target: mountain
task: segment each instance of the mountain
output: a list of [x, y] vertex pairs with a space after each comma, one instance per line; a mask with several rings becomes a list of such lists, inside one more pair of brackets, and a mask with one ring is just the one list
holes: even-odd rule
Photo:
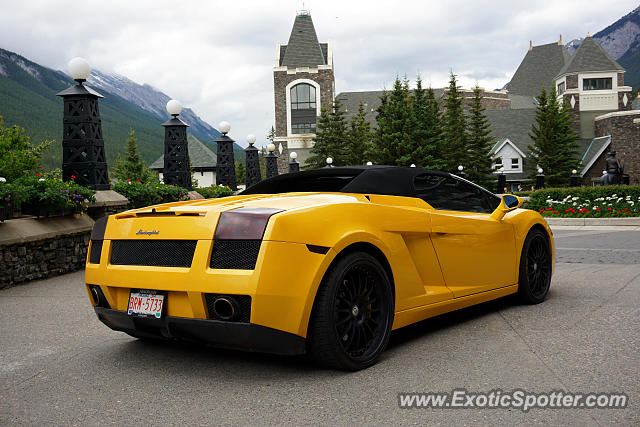
[[[637, 90], [640, 86], [640, 7], [638, 7], [612, 24], [592, 36], [604, 49], [626, 69], [625, 78], [625, 84], [632, 87]], [[583, 41], [583, 37], [569, 42], [565, 45], [572, 55]]]
[[[10, 51], [0, 49], [0, 115], [4, 117], [5, 126], [15, 124], [24, 128], [35, 144], [45, 139], [52, 139], [56, 141], [43, 155], [44, 168], [60, 168], [62, 161], [61, 135], [62, 129], [62, 99], [55, 94], [76, 82], [64, 73], [40, 65]], [[139, 85], [124, 77], [105, 74], [94, 70], [89, 84], [105, 96], [99, 103], [108, 165], [113, 166], [118, 153], [123, 155], [126, 151], [126, 142], [130, 129], [134, 129], [140, 155], [148, 165], [163, 154], [164, 128], [159, 125], [170, 117], [164, 108], [169, 96], [148, 85]], [[188, 131], [215, 151], [214, 139], [219, 135], [218, 131], [202, 120], [191, 109], [185, 109], [181, 117], [189, 126]], [[235, 159], [245, 162], [241, 146], [235, 145]]]

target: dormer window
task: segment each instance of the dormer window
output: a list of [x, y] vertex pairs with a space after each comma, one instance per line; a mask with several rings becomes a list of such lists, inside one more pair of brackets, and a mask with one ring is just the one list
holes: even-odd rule
[[594, 90], [612, 90], [612, 78], [608, 78], [587, 78], [583, 79], [583, 91]]
[[316, 95], [317, 89], [313, 85], [306, 83], [300, 83], [290, 88], [291, 122], [291, 134], [301, 134], [316, 133], [316, 128], [317, 104]]

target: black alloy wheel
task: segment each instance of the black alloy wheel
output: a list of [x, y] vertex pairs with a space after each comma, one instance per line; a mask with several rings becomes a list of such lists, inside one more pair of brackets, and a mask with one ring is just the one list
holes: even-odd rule
[[530, 304], [536, 304], [544, 301], [549, 290], [552, 271], [552, 262], [550, 246], [545, 233], [538, 229], [530, 230], [524, 243], [520, 262], [520, 268], [518, 294], [523, 302]]
[[317, 361], [325, 365], [346, 370], [358, 370], [373, 365], [387, 345], [393, 320], [393, 296], [390, 283], [385, 271], [377, 260], [369, 254], [361, 252], [353, 252], [339, 259], [330, 269], [322, 283], [317, 295], [310, 324], [308, 340], [310, 353]]

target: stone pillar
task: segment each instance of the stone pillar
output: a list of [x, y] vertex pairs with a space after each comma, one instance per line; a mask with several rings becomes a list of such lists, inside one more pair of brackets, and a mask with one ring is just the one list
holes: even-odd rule
[[191, 172], [190, 167], [186, 129], [188, 126], [178, 118], [176, 113], [171, 119], [161, 125], [165, 128], [163, 180], [165, 184], [175, 185], [192, 190]]
[[227, 122], [221, 122], [219, 126], [222, 134], [216, 141], [217, 143], [217, 155], [216, 178], [216, 184], [219, 185], [227, 186], [236, 192], [237, 189], [236, 182], [233, 146], [234, 140], [227, 136], [230, 126]]
[[260, 182], [261, 178], [260, 166], [258, 153], [258, 149], [253, 145], [255, 141], [255, 136], [253, 140], [248, 139], [249, 145], [245, 150], [246, 160], [246, 189]]

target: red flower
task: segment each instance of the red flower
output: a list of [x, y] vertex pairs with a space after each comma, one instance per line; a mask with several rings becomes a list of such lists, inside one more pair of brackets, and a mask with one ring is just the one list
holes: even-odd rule
[[613, 208], [609, 207], [608, 210], [611, 211], [612, 209]]
[[139, 183], [141, 183], [141, 181], [139, 180], [136, 181]]
[[595, 209], [599, 211], [600, 209], [600, 207], [598, 207]]
[[38, 173], [36, 175], [39, 177], [42, 175]]
[[616, 211], [619, 213], [622, 211], [620, 210]]
[[543, 209], [538, 210], [541, 212], [542, 212], [545, 210]]
[[130, 182], [131, 180], [132, 179], [128, 179], [126, 180]]
[[75, 175], [71, 175], [71, 179], [76, 179], [76, 176]]

